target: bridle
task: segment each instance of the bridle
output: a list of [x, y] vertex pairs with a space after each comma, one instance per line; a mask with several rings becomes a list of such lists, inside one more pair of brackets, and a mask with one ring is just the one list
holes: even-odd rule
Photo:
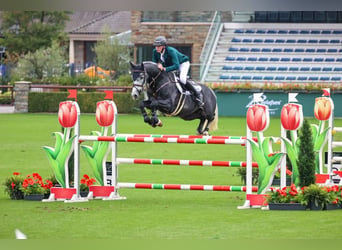
[[[144, 86], [145, 82], [147, 86], [151, 89], [155, 89], [156, 85], [156, 81], [160, 76], [162, 72], [163, 71], [159, 71], [156, 77], [150, 77], [153, 79], [149, 82], [146, 82], [146, 73], [144, 70], [133, 70], [133, 72], [144, 72], [144, 78], [143, 83], [133, 83], [133, 87], [136, 88], [136, 89], [139, 93], [140, 94], [143, 88], [143, 84]], [[154, 90], [154, 94], [158, 93], [162, 88], [170, 83], [170, 81], [166, 81], [168, 82], [163, 83], [158, 89]]]

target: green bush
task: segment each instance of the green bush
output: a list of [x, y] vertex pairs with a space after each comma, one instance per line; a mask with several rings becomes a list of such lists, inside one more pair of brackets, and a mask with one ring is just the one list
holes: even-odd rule
[[[68, 100], [69, 92], [43, 93], [30, 92], [29, 95], [28, 108], [28, 112], [34, 113], [39, 112], [58, 112], [59, 104], [61, 102]], [[81, 113], [96, 113], [96, 102], [104, 100], [105, 93], [93, 92], [78, 92], [77, 99], [80, 109]], [[138, 102], [132, 100], [130, 93], [114, 93], [114, 101], [117, 106], [119, 113], [132, 113], [137, 111]], [[69, 99], [70, 100], [74, 99]]]
[[8, 91], [2, 94], [0, 94], [0, 104], [11, 104], [11, 91]]

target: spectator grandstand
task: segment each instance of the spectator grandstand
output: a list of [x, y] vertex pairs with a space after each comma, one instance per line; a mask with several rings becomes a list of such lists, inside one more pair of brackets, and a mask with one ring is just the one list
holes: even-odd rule
[[[274, 23], [255, 23], [262, 20], [262, 13], [255, 13], [255, 22], [245, 23], [240, 23], [234, 22], [221, 24], [220, 30], [215, 47], [209, 59], [208, 67], [203, 78], [205, 82], [270, 82], [327, 82], [332, 83], [336, 82], [341, 83], [342, 63], [342, 24], [338, 23], [325, 23], [311, 22], [303, 23], [303, 19], [299, 23], [290, 22], [289, 18], [285, 23], [285, 15], [281, 20], [278, 11], [277, 18]], [[266, 18], [269, 18], [266, 13]]]

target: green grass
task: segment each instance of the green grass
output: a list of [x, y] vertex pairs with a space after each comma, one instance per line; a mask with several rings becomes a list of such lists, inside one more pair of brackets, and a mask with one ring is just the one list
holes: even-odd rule
[[[31, 239], [195, 239], [331, 239], [339, 237], [338, 230], [341, 226], [342, 214], [340, 210], [319, 212], [285, 211], [263, 211], [259, 209], [238, 210], [237, 206], [243, 205], [245, 193], [235, 192], [218, 192], [121, 189], [119, 195], [127, 197], [127, 200], [115, 201], [92, 200], [84, 203], [68, 203], [58, 202], [48, 203], [10, 200], [0, 185], [0, 239], [14, 239], [14, 229], [19, 228]], [[54, 146], [53, 132], [61, 130], [56, 114], [0, 114], [0, 179], [1, 185], [15, 170], [24, 175], [39, 171], [44, 179], [51, 176], [52, 172], [41, 146]], [[243, 185], [234, 168], [225, 168], [170, 166], [119, 165], [119, 182], [141, 182], [224, 185]], [[164, 158], [169, 159], [228, 160], [244, 160], [245, 151], [244, 147], [233, 145], [198, 145], [166, 144], [120, 143], [118, 147], [118, 157]], [[194, 134], [198, 121], [187, 122], [177, 118], [162, 117], [164, 128], [152, 128], [144, 124], [140, 115], [120, 115], [118, 119], [118, 133], [171, 134]], [[220, 117], [219, 128], [213, 135], [245, 135], [246, 126], [244, 118], [228, 117]], [[81, 134], [89, 134], [91, 130], [99, 130], [93, 114], [81, 115]], [[280, 120], [273, 118], [265, 135], [280, 136]], [[81, 173], [91, 174], [91, 169], [81, 151]], [[342, 120], [336, 120], [336, 126], [342, 126]]]

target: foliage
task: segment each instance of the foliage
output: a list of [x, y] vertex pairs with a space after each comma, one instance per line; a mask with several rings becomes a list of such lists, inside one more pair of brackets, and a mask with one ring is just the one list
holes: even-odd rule
[[22, 183], [20, 190], [25, 194], [43, 194], [48, 193], [53, 184], [50, 180], [47, 180], [44, 182], [41, 176], [37, 173], [33, 173], [32, 175], [27, 175], [27, 176]]
[[328, 204], [335, 204], [340, 203], [341, 195], [341, 191], [339, 187], [337, 186], [329, 187], [321, 186], [317, 184], [311, 184], [310, 186], [302, 188], [302, 192], [303, 198], [302, 204], [310, 206], [315, 205], [313, 206], [320, 208], [322, 211], [326, 206]]
[[6, 91], [8, 92], [1, 93], [1, 90], [0, 92], [0, 104], [11, 104], [11, 93], [12, 95], [11, 91]]
[[132, 86], [133, 84], [132, 78], [131, 75], [127, 74], [124, 74], [119, 76], [115, 83], [116, 86]]
[[65, 67], [66, 61], [64, 55], [63, 56], [64, 50], [56, 43], [58, 42], [53, 42], [51, 47], [46, 48], [42, 47], [33, 52], [29, 52], [19, 58], [16, 68], [12, 71], [12, 75], [21, 80], [28, 80], [37, 79], [42, 80], [45, 78], [60, 76], [65, 72]]
[[[125, 44], [120, 43], [119, 39], [114, 38], [107, 32], [106, 38], [104, 40], [97, 42], [94, 48], [94, 52], [96, 53], [96, 57], [97, 65], [107, 70], [115, 71], [115, 78], [116, 78], [123, 74], [127, 74], [129, 70], [130, 51], [129, 47]], [[114, 76], [111, 77], [114, 78]]]
[[[28, 110], [30, 113], [41, 112], [57, 112], [59, 103], [65, 100], [69, 94], [68, 92], [47, 93], [29, 92]], [[78, 91], [78, 96], [77, 100], [80, 107], [82, 113], [94, 113], [96, 109], [96, 102], [101, 101], [105, 97], [105, 93], [99, 92], [86, 92]], [[132, 113], [136, 112], [138, 103], [131, 99], [130, 93], [114, 93], [114, 100], [117, 106], [119, 113]]]
[[[241, 179], [241, 180], [245, 185], [246, 183], [246, 167], [239, 167], [237, 170], [238, 175], [240, 175]], [[255, 185], [258, 183], [259, 173], [259, 172], [258, 168], [252, 168], [252, 184]]]
[[4, 183], [5, 189], [5, 193], [7, 193], [10, 197], [10, 198], [14, 200], [23, 199], [24, 197], [24, 195], [21, 189], [21, 186], [24, 180], [24, 177], [21, 176], [19, 172], [14, 172], [12, 176], [6, 179]]
[[300, 130], [299, 141], [300, 139], [299, 146], [299, 151], [298, 158], [297, 162], [300, 182], [299, 184], [301, 187], [308, 186], [314, 183], [316, 178], [315, 175], [315, 155], [311, 129], [308, 120], [305, 118], [303, 124]]
[[91, 178], [86, 174], [84, 174], [82, 179], [80, 181], [80, 191], [89, 191], [89, 187], [95, 183], [97, 181], [93, 178]]
[[54, 40], [61, 41], [65, 40], [66, 35], [64, 32], [66, 21], [69, 20], [69, 12], [61, 11], [7, 11], [2, 13], [2, 32], [3, 38], [0, 39], [0, 44], [6, 47], [9, 57], [15, 60], [15, 57], [20, 56], [29, 52], [33, 53], [37, 50], [47, 48], [51, 46]]

